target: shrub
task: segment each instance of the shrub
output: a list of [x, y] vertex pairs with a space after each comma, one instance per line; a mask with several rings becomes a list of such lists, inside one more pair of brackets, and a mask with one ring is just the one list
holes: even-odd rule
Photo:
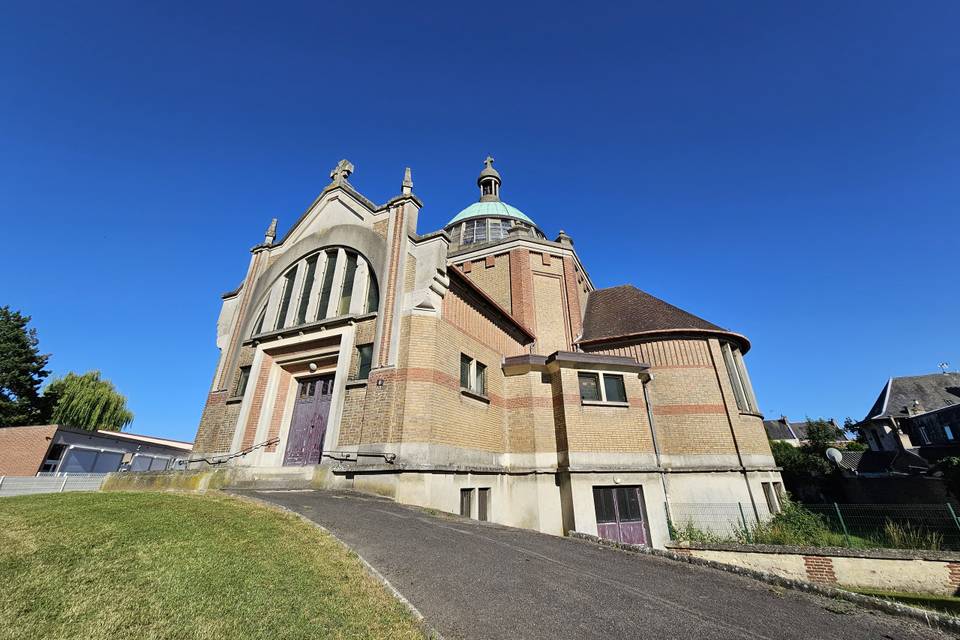
[[845, 542], [844, 537], [832, 531], [823, 517], [810, 511], [795, 503], [785, 501], [781, 512], [768, 521], [755, 525], [749, 533], [744, 532], [742, 540], [762, 544], [809, 546], [844, 546]]

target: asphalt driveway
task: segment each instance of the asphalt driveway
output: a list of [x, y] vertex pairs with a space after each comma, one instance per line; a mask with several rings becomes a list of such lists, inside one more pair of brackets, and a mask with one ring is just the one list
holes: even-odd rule
[[326, 527], [375, 567], [425, 616], [426, 620], [446, 638], [545, 638], [718, 638], [787, 639], [942, 638], [946, 636], [911, 621], [863, 610], [847, 603], [778, 588], [732, 574], [655, 557], [632, 554], [579, 541], [428, 512], [374, 497], [347, 492], [315, 491], [235, 491], [289, 508]]

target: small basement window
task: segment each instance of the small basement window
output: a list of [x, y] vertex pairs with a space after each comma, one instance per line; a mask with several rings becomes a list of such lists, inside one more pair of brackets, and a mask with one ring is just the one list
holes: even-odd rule
[[582, 372], [577, 375], [582, 403], [592, 403], [627, 404], [627, 399], [623, 374], [588, 372]]

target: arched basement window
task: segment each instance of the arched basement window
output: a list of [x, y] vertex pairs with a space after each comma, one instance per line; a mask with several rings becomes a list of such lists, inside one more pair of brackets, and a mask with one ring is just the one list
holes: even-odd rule
[[373, 270], [364, 256], [352, 250], [341, 247], [332, 247], [306, 256], [292, 266], [274, 282], [254, 324], [252, 335], [293, 327], [339, 316], [364, 314], [377, 311], [379, 304], [379, 290]]

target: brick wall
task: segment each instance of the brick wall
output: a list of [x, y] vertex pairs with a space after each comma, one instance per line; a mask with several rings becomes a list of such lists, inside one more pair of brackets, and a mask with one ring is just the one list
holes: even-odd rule
[[653, 445], [643, 397], [642, 383], [637, 375], [624, 375], [624, 383], [630, 407], [598, 406], [583, 405], [579, 394], [578, 371], [573, 369], [562, 369], [551, 377], [559, 377], [562, 384], [554, 386], [554, 404], [563, 404], [563, 420], [569, 452], [653, 453]]
[[719, 342], [715, 339], [686, 338], [625, 343], [600, 349], [590, 348], [591, 352], [631, 357], [650, 365], [654, 378], [650, 385], [651, 403], [657, 427], [658, 441], [663, 454], [735, 455], [736, 449], [733, 437], [735, 432], [741, 453], [771, 456], [766, 435], [759, 417], [741, 414], [736, 406], [723, 360], [719, 351]]
[[0, 476], [8, 475], [13, 476], [33, 476], [39, 471], [47, 453], [57, 429], [57, 425], [43, 425], [39, 426], [7, 427], [0, 428]]
[[208, 394], [208, 398], [202, 414], [196, 438], [194, 442], [193, 451], [205, 453], [225, 453], [230, 451], [240, 409], [240, 402], [233, 402], [227, 405], [228, 391], [219, 391]]
[[471, 271], [466, 275], [497, 303], [505, 309], [509, 311], [511, 307], [510, 259], [508, 253], [495, 256], [488, 256], [485, 260], [479, 261], [471, 267]]

